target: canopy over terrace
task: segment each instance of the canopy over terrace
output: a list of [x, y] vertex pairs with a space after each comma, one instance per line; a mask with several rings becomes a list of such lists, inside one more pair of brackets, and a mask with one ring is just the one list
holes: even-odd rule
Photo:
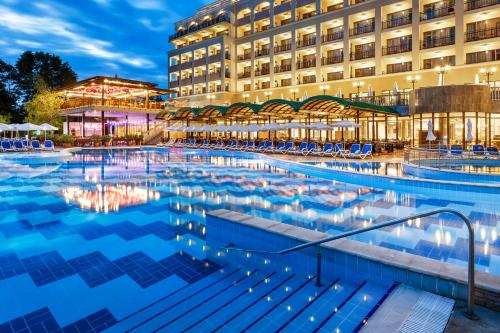
[[[168, 109], [162, 97], [173, 92], [169, 90], [160, 88], [155, 83], [112, 77], [97, 76], [86, 79], [67, 86], [61, 91], [65, 98], [62, 114], [66, 116], [65, 132], [82, 137], [97, 134], [124, 135], [149, 132], [150, 121], [156, 121], [154, 116], [163, 110]], [[129, 133], [129, 126], [133, 129], [133, 133]]]
[[[382, 106], [325, 95], [317, 95], [309, 98], [301, 102], [297, 102], [280, 99], [272, 99], [261, 104], [247, 103], [236, 103], [228, 106], [210, 105], [200, 108], [183, 107], [174, 112], [163, 111], [158, 114], [157, 119], [166, 120], [170, 123], [182, 122], [187, 125], [197, 123], [201, 125], [223, 123], [229, 125], [236, 123], [245, 124], [255, 123], [259, 124], [272, 123], [295, 122], [309, 124], [313, 121], [320, 121], [328, 123], [341, 119], [351, 119], [358, 123], [363, 120], [372, 127], [368, 139], [375, 140], [376, 127], [376, 121], [385, 121], [389, 118], [397, 119], [400, 115], [394, 107]], [[355, 136], [359, 141], [359, 129], [355, 129]], [[307, 136], [309, 137], [309, 130]]]

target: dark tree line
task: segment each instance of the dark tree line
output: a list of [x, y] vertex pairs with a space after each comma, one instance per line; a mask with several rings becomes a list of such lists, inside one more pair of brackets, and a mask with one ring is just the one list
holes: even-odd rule
[[36, 92], [37, 81], [42, 80], [49, 90], [56, 90], [77, 80], [77, 76], [69, 64], [65, 62], [58, 56], [43, 52], [35, 52], [27, 51], [21, 54], [14, 65], [10, 65], [0, 59], [0, 119], [7, 119], [14, 123], [23, 121], [26, 115], [24, 108], [25, 103], [31, 100]]

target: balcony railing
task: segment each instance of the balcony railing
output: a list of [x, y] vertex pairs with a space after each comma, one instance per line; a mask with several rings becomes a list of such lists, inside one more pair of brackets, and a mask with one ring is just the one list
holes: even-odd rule
[[197, 84], [206, 82], [207, 76], [205, 74], [201, 74], [203, 75], [194, 76], [193, 82], [195, 83], [193, 84]]
[[404, 44], [387, 46], [382, 48], [382, 55], [390, 55], [397, 54], [401, 53], [408, 52], [412, 51], [412, 46], [411, 41], [409, 42]]
[[169, 81], [169, 88], [175, 88], [179, 87], [179, 81], [177, 80], [172, 80], [174, 81]]
[[316, 37], [309, 37], [311, 38], [307, 38], [298, 40], [296, 44], [297, 48], [308, 47], [308, 46], [312, 46], [316, 44]]
[[342, 1], [341, 3], [339, 3], [327, 6], [327, 7], [322, 10], [322, 13], [325, 13], [335, 11], [344, 8], [344, 5]]
[[363, 34], [368, 33], [374, 32], [375, 30], [375, 22], [372, 23], [358, 26], [354, 28], [350, 29], [350, 36], [354, 36]]
[[315, 59], [313, 60], [309, 60], [299, 61], [296, 63], [297, 69], [302, 69], [314, 67], [316, 66], [316, 61]]
[[274, 15], [275, 15], [288, 11], [292, 10], [291, 9], [291, 2], [286, 2], [288, 3], [283, 3], [279, 5], [274, 7]]
[[454, 7], [455, 6], [451, 5], [449, 6], [436, 9], [431, 9], [424, 11], [420, 13], [420, 21], [424, 21], [446, 16], [454, 14]]
[[344, 35], [343, 31], [339, 31], [335, 32], [322, 35], [322, 43], [330, 42], [334, 41], [341, 40], [343, 39]]
[[173, 65], [169, 66], [169, 72], [176, 72], [180, 70], [180, 65], [178, 64]]
[[251, 76], [251, 72], [245, 72], [241, 73], [238, 73], [238, 79], [250, 78]]
[[192, 83], [192, 78], [185, 78], [180, 80], [180, 85], [182, 86], [187, 85], [191, 85]]
[[257, 69], [255, 72], [255, 76], [259, 76], [266, 75], [270, 74], [270, 68], [260, 68], [262, 69]]
[[314, 75], [310, 75], [312, 76], [305, 76], [302, 81], [302, 84], [316, 83], [316, 76]]
[[466, 42], [482, 40], [492, 38], [500, 37], [500, 28], [489, 28], [491, 29], [486, 29], [482, 30], [467, 32], [465, 34], [465, 40]]
[[219, 62], [222, 60], [222, 53], [220, 52], [216, 52], [218, 53], [209, 56], [208, 59], [208, 63]]
[[196, 59], [193, 61], [193, 65], [194, 67], [206, 65], [206, 59], [204, 55], [202, 58]]
[[465, 10], [468, 11], [486, 7], [500, 4], [500, 0], [473, 0], [465, 2]]
[[343, 56], [341, 55], [339, 55], [337, 56], [323, 57], [321, 60], [322, 65], [328, 65], [342, 63], [343, 61]]
[[286, 64], [284, 65], [275, 66], [274, 68], [274, 73], [279, 73], [291, 71], [291, 64]]
[[368, 103], [381, 106], [391, 106], [408, 105], [409, 101], [410, 93], [401, 93], [399, 91], [397, 95], [390, 94], [392, 95], [369, 96], [360, 97], [356, 97], [349, 99], [352, 101], [359, 101]]
[[350, 60], [360, 60], [364, 59], [371, 58], [375, 57], [375, 49], [368, 49], [370, 50], [366, 50], [357, 52], [351, 52], [350, 55]]
[[274, 47], [274, 53], [286, 52], [291, 50], [291, 43], [285, 43], [287, 44], [278, 45]]
[[190, 60], [183, 62], [180, 64], [180, 68], [181, 70], [188, 69], [192, 67], [192, 61]]
[[208, 76], [208, 81], [213, 81], [222, 79], [221, 78], [221, 71], [215, 71], [217, 72], [209, 73]]
[[342, 80], [344, 77], [344, 72], [342, 71], [338, 72], [333, 72], [327, 73], [327, 81], [329, 81]]
[[452, 45], [456, 42], [454, 37], [449, 36], [447, 37], [436, 38], [432, 38], [426, 39], [425, 36], [423, 40], [421, 43], [421, 49], [425, 49], [450, 45]]
[[206, 20], [199, 24], [196, 24], [191, 26], [186, 29], [177, 31], [177, 32], [169, 36], [169, 42], [173, 40], [189, 34], [206, 28], [211, 26], [225, 22], [230, 22], [230, 16], [227, 14], [222, 14], [212, 19]]
[[365, 68], [361, 68], [355, 69], [355, 77], [359, 77], [374, 76], [375, 74], [375, 67], [369, 67]]
[[62, 109], [71, 109], [84, 107], [101, 106], [117, 108], [136, 109], [152, 109], [156, 110], [165, 108], [164, 104], [160, 102], [154, 102], [150, 101], [146, 104], [145, 101], [139, 101], [136, 99], [107, 99], [103, 100], [100, 98], [78, 98], [76, 99], [70, 99], [63, 103]]
[[407, 25], [412, 23], [412, 13], [403, 16], [399, 16], [382, 22], [382, 27], [383, 29], [387, 29], [400, 26]]
[[251, 59], [251, 54], [252, 53], [248, 52], [237, 56], [237, 60], [240, 61], [247, 60]]
[[255, 57], [268, 56], [270, 53], [270, 48], [268, 47], [264, 48], [262, 48], [256, 51], [255, 52]]

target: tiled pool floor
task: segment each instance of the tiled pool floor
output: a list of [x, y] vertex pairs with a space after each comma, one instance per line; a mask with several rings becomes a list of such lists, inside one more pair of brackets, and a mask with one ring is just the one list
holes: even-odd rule
[[[9, 322], [9, 328], [30, 324], [71, 329], [88, 325], [96, 329], [111, 325], [179, 288], [199, 281], [219, 270], [220, 266], [206, 259], [205, 214], [210, 210], [224, 208], [323, 231], [335, 233], [423, 210], [444, 206], [458, 208], [475, 220], [477, 231], [477, 261], [479, 269], [500, 274], [498, 233], [499, 209], [494, 198], [472, 199], [460, 194], [446, 198], [383, 190], [328, 181], [272, 167], [259, 160], [200, 155], [189, 152], [116, 151], [76, 153], [73, 160], [57, 167], [42, 169], [31, 167], [33, 178], [3, 176], [0, 184], [0, 324]], [[358, 240], [463, 265], [466, 258], [466, 231], [461, 223], [446, 216], [413, 221], [403, 227], [366, 234]]]

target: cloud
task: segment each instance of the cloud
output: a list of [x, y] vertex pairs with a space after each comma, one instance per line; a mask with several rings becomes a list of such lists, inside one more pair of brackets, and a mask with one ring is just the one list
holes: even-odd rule
[[[68, 53], [88, 55], [97, 58], [119, 62], [135, 67], [148, 68], [152, 68], [156, 67], [155, 63], [145, 58], [129, 55], [122, 52], [114, 51], [110, 50], [112, 44], [106, 41], [86, 36], [72, 24], [58, 17], [50, 16], [51, 11], [45, 11], [45, 15], [41, 15], [37, 16], [19, 13], [5, 7], [0, 6], [0, 27], [4, 27], [5, 29], [32, 36], [33, 37], [42, 37], [45, 43], [47, 36], [57, 37], [51, 41], [57, 44], [57, 47], [64, 50]], [[22, 46], [32, 47], [25, 44]]]
[[137, 9], [148, 10], [162, 10], [168, 8], [162, 1], [154, 0], [127, 0], [127, 1], [130, 5], [131, 6]]
[[25, 40], [16, 39], [14, 42], [18, 45], [23, 46], [29, 48], [41, 48], [42, 46], [42, 44], [38, 42]]

